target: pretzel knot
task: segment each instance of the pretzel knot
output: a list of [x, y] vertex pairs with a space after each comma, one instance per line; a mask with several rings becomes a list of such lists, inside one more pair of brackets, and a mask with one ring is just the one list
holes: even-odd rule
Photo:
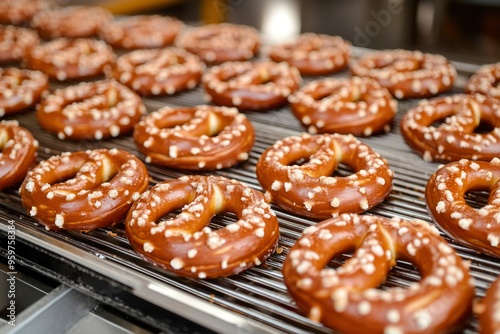
[[[278, 220], [261, 193], [237, 181], [215, 176], [184, 176], [175, 180], [159, 183], [141, 196], [131, 209], [126, 220], [126, 232], [131, 245], [141, 256], [157, 265], [183, 276], [202, 278], [211, 278], [236, 274], [253, 266], [259, 265], [272, 254], [277, 244], [279, 233]], [[237, 221], [213, 231], [208, 225], [213, 216], [225, 212], [235, 213]], [[179, 209], [180, 213], [169, 218], [161, 218]]]
[[[343, 214], [307, 228], [290, 251], [284, 263], [283, 275], [287, 288], [299, 307], [312, 319], [341, 332], [352, 333], [355, 327], [357, 333], [439, 333], [456, 329], [466, 323], [471, 312], [474, 289], [467, 265], [439, 235], [437, 230], [424, 222], [416, 220], [409, 221], [396, 218], [391, 219], [365, 215]], [[419, 269], [421, 279], [406, 289], [395, 287], [382, 290], [376, 288], [386, 281], [389, 270], [396, 265], [396, 259], [409, 261]], [[326, 267], [332, 257], [354, 250], [353, 256], [337, 269]]]

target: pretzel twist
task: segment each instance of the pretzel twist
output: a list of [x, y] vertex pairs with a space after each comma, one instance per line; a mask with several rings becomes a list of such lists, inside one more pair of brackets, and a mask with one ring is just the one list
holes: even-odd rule
[[[343, 213], [359, 213], [367, 210], [383, 201], [388, 195], [392, 188], [393, 173], [386, 161], [370, 148], [351, 135], [332, 134], [316, 135], [305, 134], [284, 138], [263, 152], [256, 165], [256, 176], [271, 202], [294, 214], [317, 219], [324, 219]], [[354, 169], [354, 174], [347, 176], [332, 176], [340, 162]]]
[[[447, 164], [438, 169], [429, 179], [426, 189], [426, 201], [429, 212], [436, 223], [440, 225], [446, 233], [455, 238], [458, 242], [478, 251], [493, 256], [500, 257], [500, 160], [495, 157], [491, 162], [481, 161], [472, 161], [465, 159]], [[480, 209], [476, 209], [468, 205], [464, 197], [468, 191], [490, 191], [488, 203]]]
[[466, 93], [478, 93], [495, 98], [500, 99], [500, 61], [499, 63], [489, 64], [483, 66], [472, 75], [469, 79], [465, 87]]
[[175, 108], [165, 107], [143, 118], [136, 126], [134, 132], [134, 140], [140, 151], [146, 155], [146, 162], [167, 166], [171, 168], [193, 170], [209, 170], [227, 168], [248, 159], [255, 140], [254, 128], [244, 114], [239, 113], [237, 109], [233, 108], [206, 106], [198, 106], [190, 108]]
[[42, 224], [49, 230], [57, 230], [61, 229], [87, 231], [116, 224], [124, 219], [132, 203], [147, 189], [149, 180], [147, 169], [137, 157], [125, 151], [114, 149], [97, 149], [90, 151], [68, 152], [52, 157], [39, 163], [36, 167], [29, 171], [20, 189], [22, 204], [32, 217]]
[[[426, 161], [455, 161], [465, 158], [475, 160], [484, 160], [489, 161], [500, 154], [500, 119], [499, 115], [500, 101], [493, 98], [486, 97], [479, 94], [471, 95], [456, 94], [452, 96], [432, 99], [420, 102], [418, 106], [407, 112], [401, 121], [401, 133], [408, 145], [421, 154]], [[475, 133], [476, 128], [484, 123], [493, 128], [485, 133]], [[441, 120], [445, 121], [438, 126], [433, 126], [433, 123]]]
[[[176, 180], [159, 183], [141, 196], [131, 209], [126, 220], [126, 233], [132, 247], [143, 257], [161, 267], [183, 276], [202, 278], [210, 278], [233, 275], [260, 264], [273, 253], [279, 239], [279, 229], [277, 219], [263, 195], [240, 182], [217, 176], [198, 176], [184, 176]], [[236, 215], [237, 221], [213, 231], [208, 225], [214, 215], [230, 211]], [[177, 209], [181, 210], [179, 214], [166, 220], [161, 218]]]
[[[435, 333], [452, 332], [465, 325], [471, 312], [474, 295], [474, 286], [466, 264], [430, 224], [416, 220], [393, 219], [367, 215], [363, 216], [344, 214], [307, 228], [290, 251], [283, 265], [283, 276], [289, 292], [299, 307], [312, 319], [343, 333]], [[409, 261], [419, 269], [421, 279], [406, 289], [395, 287], [382, 290], [377, 288], [384, 283], [391, 268], [395, 266], [397, 259]], [[337, 269], [326, 267], [332, 257], [354, 250], [353, 256]]]

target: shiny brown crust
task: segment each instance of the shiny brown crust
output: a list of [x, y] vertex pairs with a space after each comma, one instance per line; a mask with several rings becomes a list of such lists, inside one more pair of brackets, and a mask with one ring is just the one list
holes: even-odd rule
[[165, 107], [144, 117], [136, 126], [134, 132], [134, 140], [140, 151], [146, 155], [146, 162], [161, 165], [176, 169], [199, 170], [210, 170], [228, 168], [240, 162], [247, 160], [255, 140], [254, 128], [244, 114], [239, 113], [237, 109], [233, 108], [209, 106], [198, 106], [186, 108], [175, 108]]
[[119, 136], [131, 132], [146, 110], [141, 98], [128, 88], [113, 80], [107, 80], [79, 84], [59, 89], [45, 98], [37, 107], [37, 120], [41, 127], [48, 131], [57, 135], [59, 139], [70, 139], [74, 140], [91, 139], [100, 140], [106, 138]]
[[288, 96], [299, 88], [302, 80], [300, 74], [296, 68], [289, 66], [286, 62], [278, 63], [267, 61], [261, 62], [230, 62], [217, 66], [213, 67], [206, 72], [202, 79], [203, 85], [207, 94], [206, 98], [218, 105], [236, 107], [241, 110], [248, 110], [263, 111], [286, 105]]
[[311, 82], [288, 97], [293, 113], [306, 128], [309, 133], [331, 133], [352, 134], [358, 136], [366, 136], [390, 130], [392, 121], [397, 111], [397, 102], [392, 97], [388, 90], [380, 86], [377, 81], [369, 78], [352, 77], [344, 79], [337, 79], [329, 78]]
[[492, 283], [487, 291], [485, 296], [482, 301], [482, 304], [484, 308], [479, 317], [480, 333], [483, 334], [494, 334], [500, 332], [500, 320], [498, 314], [500, 307], [500, 276]]
[[270, 59], [277, 62], [285, 61], [299, 70], [302, 75], [324, 75], [334, 73], [346, 68], [350, 60], [351, 48], [351, 44], [339, 36], [331, 36], [322, 34], [304, 33], [295, 40], [272, 47], [269, 53]]
[[36, 32], [32, 30], [24, 28], [12, 26], [0, 26], [0, 63], [18, 62], [24, 58], [25, 53], [40, 43], [40, 40]]
[[196, 28], [189, 30], [179, 37], [176, 44], [180, 47], [198, 56], [205, 62], [209, 64], [219, 64], [230, 61], [242, 61], [249, 60], [256, 55], [260, 47], [260, 36], [258, 32], [255, 28], [249, 26], [225, 23], [212, 24]]
[[73, 38], [85, 38], [97, 36], [102, 25], [112, 20], [113, 16], [109, 10], [96, 6], [68, 6], [66, 7], [48, 9], [40, 11], [35, 15], [31, 21], [31, 25], [37, 30], [40, 36], [49, 39], [53, 39], [62, 37]]
[[[493, 256], [500, 257], [500, 175], [500, 158], [494, 158], [491, 162], [481, 161], [472, 161], [464, 159], [457, 162], [449, 163], [441, 167], [430, 177], [425, 191], [427, 207], [431, 216], [442, 228], [445, 232], [454, 238], [460, 243], [478, 251]], [[490, 194], [487, 205], [479, 209], [472, 208], [464, 198], [465, 194], [471, 191], [488, 191]]]
[[164, 49], [136, 50], [120, 56], [117, 60], [108, 76], [112, 76], [123, 84], [134, 90], [142, 95], [171, 95], [186, 90], [195, 88], [201, 79], [205, 66], [197, 57], [181, 49], [173, 48], [166, 48]]
[[[142, 195], [129, 211], [125, 224], [127, 236], [133, 248], [144, 258], [163, 268], [174, 272], [179, 275], [204, 279], [237, 274], [251, 267], [260, 265], [273, 253], [279, 239], [279, 228], [277, 218], [261, 193], [238, 181], [216, 176], [194, 176], [182, 176], [176, 180], [161, 182]], [[235, 213], [237, 221], [217, 230], [212, 230], [208, 225], [214, 216], [225, 212]], [[181, 213], [169, 219], [161, 218], [181, 207]]]
[[478, 93], [495, 98], [500, 99], [500, 62], [498, 63], [490, 64], [482, 66], [475, 74], [470, 77], [465, 87], [466, 93]]
[[156, 15], [136, 15], [128, 17], [117, 19], [113, 21], [105, 23], [101, 28], [99, 34], [102, 39], [115, 48], [128, 49], [143, 49], [160, 48], [172, 45], [183, 26], [182, 22], [172, 17]]
[[0, 192], [19, 183], [23, 180], [29, 170], [36, 161], [38, 142], [28, 130], [20, 126], [17, 121], [0, 121]]
[[397, 99], [431, 97], [451, 89], [456, 77], [456, 70], [452, 64], [444, 57], [439, 55], [424, 53], [417, 51], [399, 50], [387, 50], [370, 53], [351, 63], [351, 71], [354, 75], [362, 77], [370, 77], [378, 81], [384, 87], [386, 87]]
[[[351, 135], [328, 134], [318, 135], [303, 134], [299, 136], [287, 137], [277, 142], [263, 152], [256, 165], [256, 172], [257, 178], [265, 191], [269, 201], [279, 206], [290, 213], [315, 219], [325, 219], [343, 213], [361, 213], [382, 202], [389, 194], [392, 188], [393, 173], [386, 161], [370, 148]], [[353, 169], [354, 174], [347, 176], [332, 176], [340, 162]], [[297, 161], [306, 160], [301, 166]]]
[[[283, 268], [283, 277], [289, 292], [300, 308], [308, 317], [342, 333], [400, 333], [417, 334], [451, 333], [464, 326], [470, 318], [474, 293], [474, 286], [468, 270], [468, 263], [464, 262], [431, 225], [422, 221], [364, 215], [364, 216], [344, 214], [307, 228], [286, 257]], [[390, 269], [395, 266], [397, 259], [411, 262], [419, 269], [421, 280], [406, 289], [395, 287], [382, 290], [377, 288], [385, 282]], [[332, 257], [354, 250], [353, 256], [337, 269], [326, 267]]]
[[42, 72], [36, 71], [26, 70], [15, 68], [0, 68], [0, 117], [11, 114], [17, 113], [25, 110], [33, 106], [39, 101], [42, 96], [48, 89], [48, 79]]
[[[450, 96], [421, 101], [418, 106], [408, 111], [401, 120], [401, 133], [407, 144], [421, 155], [425, 161], [456, 161], [463, 158], [488, 161], [500, 155], [500, 119], [499, 115], [500, 101], [493, 98], [489, 98], [479, 94], [471, 95], [458, 94]], [[486, 133], [474, 133], [474, 131], [483, 122], [490, 126], [494, 129]], [[432, 124], [442, 120], [446, 120], [437, 127]]]
[[112, 63], [114, 62], [115, 58], [111, 47], [104, 42], [90, 39], [72, 39], [60, 38], [40, 45], [32, 49], [25, 57], [26, 66], [31, 69], [39, 70], [45, 73], [52, 79], [62, 81], [69, 80], [86, 79], [102, 75], [107, 68], [108, 72]]
[[149, 180], [147, 169], [137, 157], [125, 151], [114, 149], [97, 149], [92, 151], [66, 152], [57, 156], [53, 156], [41, 162], [28, 173], [20, 189], [21, 200], [28, 213], [49, 230], [70, 230], [87, 231], [115, 224], [122, 221], [125, 217], [132, 203], [147, 189]]
[[34, 15], [41, 10], [49, 8], [51, 5], [51, 1], [39, 0], [2, 0], [0, 3], [0, 24], [12, 24], [17, 25], [25, 23], [29, 23]]

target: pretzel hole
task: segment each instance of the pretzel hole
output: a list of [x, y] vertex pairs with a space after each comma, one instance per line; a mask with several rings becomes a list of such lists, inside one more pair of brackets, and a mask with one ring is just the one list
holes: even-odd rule
[[473, 132], [477, 134], [484, 134], [492, 132], [495, 128], [495, 126], [489, 122], [483, 119], [481, 119], [479, 125], [475, 128]]
[[471, 207], [475, 209], [480, 209], [487, 205], [488, 199], [490, 193], [489, 191], [479, 190], [470, 190], [472, 191], [467, 191], [464, 196], [464, 199], [467, 204]]

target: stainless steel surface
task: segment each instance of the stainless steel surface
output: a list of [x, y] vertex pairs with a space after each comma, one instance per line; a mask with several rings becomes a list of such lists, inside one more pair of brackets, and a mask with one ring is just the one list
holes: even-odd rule
[[[288, 248], [292, 246], [305, 227], [316, 224], [310, 220], [296, 217], [274, 207], [279, 219], [281, 232], [280, 245], [281, 253], [272, 255], [264, 264], [233, 277], [210, 280], [190, 279], [179, 277], [142, 260], [131, 248], [127, 241], [122, 223], [114, 227], [85, 233], [47, 231], [30, 217], [21, 205], [18, 192], [14, 190], [0, 193], [0, 230], [7, 231], [7, 220], [14, 219], [16, 226], [16, 237], [78, 263], [130, 289], [132, 294], [217, 332], [234, 333], [284, 332], [293, 333], [320, 332], [328, 333], [332, 331], [303, 316], [288, 294], [282, 280], [281, 270]], [[361, 139], [387, 159], [395, 175], [393, 190], [387, 199], [367, 213], [393, 217], [418, 218], [433, 224], [426, 210], [424, 199], [424, 191], [427, 179], [439, 164], [425, 162], [408, 148], [400, 135], [398, 124], [403, 114], [418, 102], [417, 100], [400, 101], [395, 123], [390, 133]], [[263, 113], [247, 112], [257, 132], [255, 145], [248, 161], [233, 168], [212, 173], [241, 180], [257, 190], [261, 188], [255, 176], [255, 165], [261, 153], [276, 141], [284, 137], [301, 133], [304, 129], [291, 113], [288, 107]], [[104, 141], [62, 141], [42, 130], [38, 125], [32, 110], [14, 117], [24, 126], [31, 130], [40, 143], [39, 160], [64, 151], [82, 150], [99, 147], [124, 149], [144, 158], [137, 150], [130, 136]], [[477, 253], [459, 245], [444, 236], [463, 258], [470, 261], [472, 274], [476, 282], [477, 296], [481, 297], [485, 290], [500, 272], [500, 265], [497, 260]], [[149, 113], [165, 105], [176, 106], [190, 106], [203, 104], [203, 89], [199, 88], [170, 97], [144, 98]], [[381, 289], [397, 286], [405, 287], [419, 279], [419, 274], [411, 264], [399, 262]], [[152, 184], [181, 176], [187, 173], [148, 164]], [[229, 215], [216, 216], [212, 223], [215, 229], [234, 219]], [[479, 206], [487, 200], [487, 194], [471, 194], [469, 201]], [[470, 333], [477, 332], [477, 323], [473, 318], [465, 332]], [[348, 255], [343, 255], [331, 261], [333, 267], [340, 265]], [[470, 74], [471, 67], [465, 66], [465, 77]], [[349, 72], [345, 71], [335, 76], [347, 76]], [[342, 168], [340, 174], [349, 174], [348, 170]], [[458, 86], [453, 92], [462, 92]], [[359, 54], [365, 51], [358, 49], [355, 54]], [[108, 289], [113, 293], [113, 284]], [[54, 84], [51, 88], [62, 87]], [[304, 78], [308, 82], [314, 78]]]

